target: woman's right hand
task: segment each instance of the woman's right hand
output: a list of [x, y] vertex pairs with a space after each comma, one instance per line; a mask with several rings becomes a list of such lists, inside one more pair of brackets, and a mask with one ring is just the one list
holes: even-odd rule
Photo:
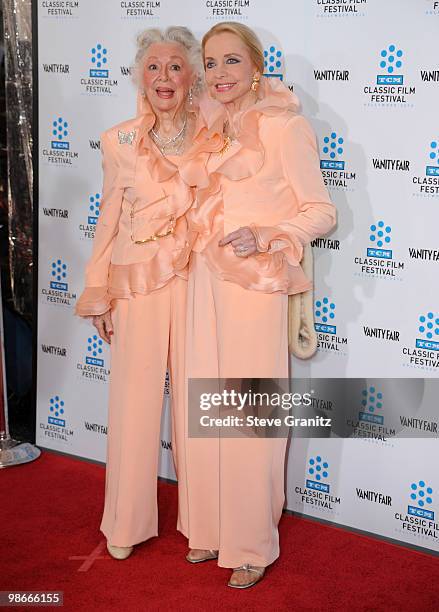
[[111, 316], [111, 309], [104, 314], [92, 317], [92, 323], [96, 328], [100, 336], [103, 340], [109, 344], [111, 344], [111, 337], [114, 333], [113, 328]]

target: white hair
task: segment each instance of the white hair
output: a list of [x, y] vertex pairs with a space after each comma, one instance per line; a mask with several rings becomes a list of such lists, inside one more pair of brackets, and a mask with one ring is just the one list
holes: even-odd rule
[[135, 82], [138, 86], [142, 83], [142, 79], [145, 57], [149, 47], [153, 44], [158, 43], [177, 43], [183, 46], [186, 51], [189, 63], [196, 77], [195, 82], [192, 88], [195, 94], [199, 93], [202, 88], [204, 72], [201, 50], [201, 45], [189, 29], [183, 26], [172, 26], [163, 31], [158, 28], [149, 28], [140, 33], [137, 37], [137, 49], [133, 69], [133, 77]]

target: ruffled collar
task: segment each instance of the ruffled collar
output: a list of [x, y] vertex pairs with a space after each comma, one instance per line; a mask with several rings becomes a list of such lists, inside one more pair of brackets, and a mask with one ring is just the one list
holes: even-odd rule
[[182, 155], [178, 166], [164, 155], [150, 138], [149, 133], [156, 121], [156, 116], [149, 102], [139, 92], [137, 98], [137, 113], [141, 118], [137, 142], [138, 155], [145, 156], [152, 178], [160, 182], [170, 180], [178, 171], [188, 185], [193, 185], [206, 182], [205, 171], [202, 156], [206, 153], [220, 151], [223, 146], [223, 121], [216, 121], [212, 126], [207, 126], [198, 104], [194, 104], [193, 110], [187, 111], [194, 114], [193, 119], [195, 123], [192, 146]]
[[[233, 180], [239, 180], [255, 174], [262, 167], [265, 157], [265, 151], [259, 135], [259, 120], [262, 115], [274, 117], [289, 112], [298, 113], [300, 105], [298, 97], [288, 89], [286, 85], [277, 78], [262, 77], [258, 93], [258, 101], [248, 108], [235, 114], [233, 118], [233, 128], [237, 138], [237, 146], [231, 147], [228, 153], [218, 158], [213, 165], [213, 170], [222, 174]], [[224, 106], [211, 98], [204, 98], [200, 103], [200, 111], [208, 127], [219, 129], [219, 123], [227, 121], [227, 115]]]

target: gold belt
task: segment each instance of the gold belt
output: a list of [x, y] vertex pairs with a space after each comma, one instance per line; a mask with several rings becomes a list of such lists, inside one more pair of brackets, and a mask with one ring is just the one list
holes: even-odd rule
[[163, 238], [170, 235], [174, 233], [175, 227], [175, 218], [172, 214], [169, 221], [169, 226], [165, 232], [161, 233], [158, 232], [154, 233], [148, 237], [137, 241], [134, 237], [134, 206], [132, 203], [131, 208], [130, 216], [131, 226], [131, 239], [133, 243], [138, 244], [144, 244], [149, 242], [156, 241], [160, 238]]

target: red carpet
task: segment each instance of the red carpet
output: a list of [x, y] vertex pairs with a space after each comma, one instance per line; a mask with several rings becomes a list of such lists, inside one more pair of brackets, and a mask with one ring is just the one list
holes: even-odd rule
[[104, 469], [97, 465], [45, 452], [35, 463], [1, 470], [0, 563], [0, 590], [64, 590], [64, 610], [79, 612], [103, 611], [184, 610], [273, 610], [370, 611], [375, 610], [424, 611], [439, 610], [439, 558], [287, 515], [280, 521], [282, 556], [269, 570], [264, 581], [249, 591], [238, 591], [225, 587], [230, 572], [217, 567], [214, 562], [192, 565], [185, 561], [186, 541], [176, 530], [176, 487], [171, 484], [159, 483], [160, 536], [136, 548], [134, 554], [126, 561], [115, 561], [106, 554], [103, 537], [98, 530], [102, 507], [104, 486]]

